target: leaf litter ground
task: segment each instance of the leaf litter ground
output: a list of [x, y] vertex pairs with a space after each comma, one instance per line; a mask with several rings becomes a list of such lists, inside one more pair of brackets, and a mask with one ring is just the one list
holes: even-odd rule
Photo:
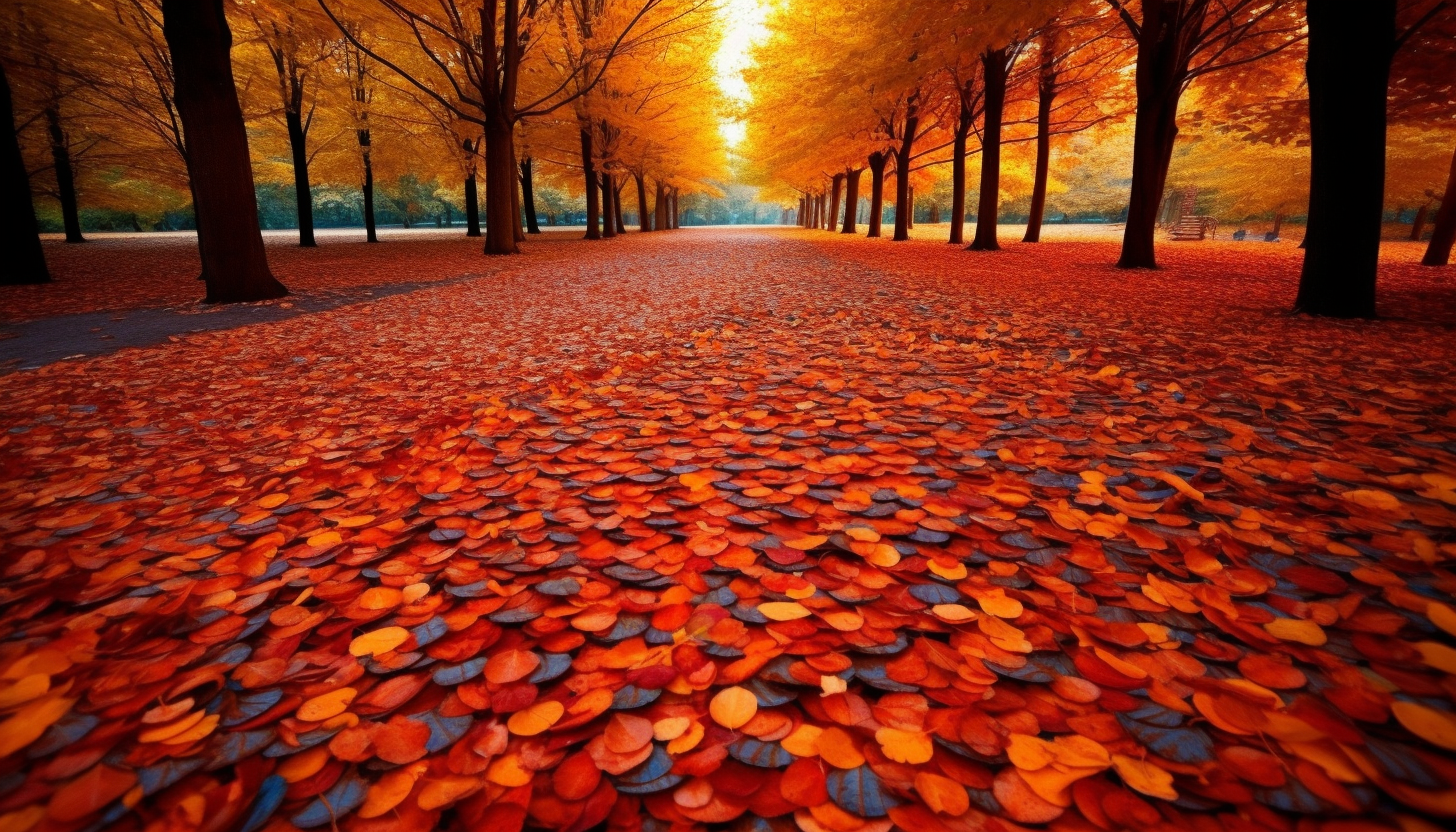
[[[1166, 246], [1162, 273], [1117, 273], [1109, 243], [1055, 243], [980, 256], [933, 242], [894, 244], [804, 232], [687, 231], [600, 243], [539, 243], [485, 277], [283, 321], [14, 374], [2, 379], [4, 578], [0, 593], [0, 829], [218, 830], [495, 828], [829, 830], [1114, 829], [1435, 830], [1456, 814], [1456, 579], [1456, 388], [1456, 292], [1395, 245], [1384, 277], [1385, 321], [1366, 324], [1287, 317], [1297, 253], [1228, 244]], [[431, 250], [395, 243], [397, 276]]]

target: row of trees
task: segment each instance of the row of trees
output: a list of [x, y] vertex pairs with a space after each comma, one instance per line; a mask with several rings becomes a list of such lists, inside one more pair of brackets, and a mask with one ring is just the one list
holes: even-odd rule
[[[1055, 181], [1053, 146], [1066, 183], [1079, 174], [1077, 152], [1105, 168], [1107, 147], [1126, 148], [1114, 163], [1121, 173], [1126, 220], [1119, 267], [1156, 268], [1155, 234], [1174, 161], [1232, 186], [1234, 172], [1248, 173], [1246, 159], [1302, 157], [1310, 173], [1301, 184], [1285, 186], [1278, 170], [1266, 169], [1234, 187], [1280, 191], [1275, 215], [1298, 211], [1293, 203], [1308, 199], [1309, 231], [1298, 309], [1343, 317], [1374, 315], [1377, 249], [1388, 184], [1386, 155], [1426, 177], [1439, 170], [1434, 197], [1455, 192], [1451, 123], [1456, 114], [1456, 5], [1446, 0], [1382, 0], [1365, 4], [1317, 0], [959, 0], [946, 4], [846, 2], [829, 7], [803, 0], [787, 0], [769, 20], [770, 35], [755, 48], [747, 150], [757, 181], [790, 205], [802, 200], [804, 224], [856, 232], [855, 207], [868, 172], [869, 236], [879, 236], [885, 188], [894, 181], [894, 240], [908, 238], [910, 194], [917, 184], [928, 191], [950, 168], [950, 243], [962, 243], [971, 164], [979, 167], [973, 250], [996, 250], [1007, 152], [1025, 157], [1026, 175], [1014, 177], [1030, 219], [1024, 241], [1036, 243]], [[1445, 265], [1456, 233], [1456, 199], [1443, 199], [1426, 263]], [[1411, 170], [1395, 170], [1396, 181], [1418, 180]], [[1392, 143], [1387, 124], [1401, 132]]]
[[463, 205], [469, 235], [484, 236], [486, 254], [508, 254], [538, 226], [537, 188], [584, 194], [592, 240], [624, 232], [623, 192], [646, 230], [675, 226], [683, 194], [716, 193], [727, 162], [718, 126], [721, 104], [705, 55], [714, 54], [722, 37], [720, 20], [706, 0], [211, 0], [183, 3], [160, 0], [17, 0], [0, 11], [0, 64], [13, 132], [7, 130], [5, 199], [30, 220], [4, 231], [32, 260], [8, 281], [46, 280], [27, 178], [59, 203], [69, 241], [82, 241], [78, 209], [89, 200], [106, 209], [149, 200], [155, 210], [194, 205], [209, 301], [255, 300], [284, 291], [267, 273], [257, 229], [254, 182], [292, 182], [301, 245], [314, 246], [313, 200], [318, 182], [359, 189], [367, 240], [376, 241], [376, 182], [439, 181], [459, 183], [441, 201]]

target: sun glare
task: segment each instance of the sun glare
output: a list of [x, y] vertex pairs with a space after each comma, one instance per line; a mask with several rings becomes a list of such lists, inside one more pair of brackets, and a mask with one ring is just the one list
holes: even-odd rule
[[[726, 29], [722, 44], [714, 60], [717, 84], [728, 99], [736, 105], [747, 104], [752, 95], [741, 73], [749, 64], [749, 49], [764, 32], [764, 22], [770, 7], [768, 0], [725, 0], [719, 12], [724, 19]], [[741, 121], [729, 119], [724, 121], [720, 129], [729, 148], [733, 149], [744, 137], [747, 128]]]

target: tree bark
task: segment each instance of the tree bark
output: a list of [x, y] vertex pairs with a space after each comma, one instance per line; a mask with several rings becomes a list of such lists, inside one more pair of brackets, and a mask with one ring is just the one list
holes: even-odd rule
[[58, 106], [53, 105], [45, 109], [48, 130], [57, 183], [57, 194], [61, 206], [67, 244], [85, 242], [80, 226], [78, 204], [74, 173], [68, 142], [62, 125]]
[[671, 228], [675, 230], [680, 228], [680, 191], [676, 186], [670, 189], [671, 209]]
[[841, 233], [848, 234], [853, 234], [857, 233], [856, 221], [858, 208], [860, 179], [863, 169], [851, 169], [846, 171], [846, 189], [844, 215]]
[[296, 210], [300, 247], [316, 247], [311, 189], [308, 167], [308, 158], [306, 148], [306, 133], [300, 112], [289, 109], [284, 112], [290, 145], [296, 198]]
[[7, 263], [6, 268], [0, 269], [0, 285], [22, 285], [47, 283], [51, 281], [38, 233], [38, 226], [26, 167], [15, 129], [12, 96], [4, 66], [0, 64], [0, 136], [0, 151], [4, 157], [0, 164], [0, 195], [6, 220], [0, 223], [0, 251], [4, 252]]
[[1309, 49], [1306, 67], [1310, 105], [1311, 168], [1310, 204], [1305, 256], [1295, 311], [1339, 317], [1373, 317], [1376, 312], [1376, 281], [1384, 202], [1387, 88], [1395, 40], [1396, 0], [1367, 0], [1359, 5], [1311, 1], [1308, 5]]
[[916, 205], [915, 190], [912, 184], [909, 190], [909, 206], [907, 214], [907, 224], [909, 229], [913, 230], [915, 225], [915, 215]]
[[617, 226], [615, 212], [615, 205], [613, 197], [614, 189], [612, 175], [603, 172], [600, 176], [599, 186], [602, 197], [603, 217], [602, 215], [603, 237], [608, 239], [613, 238], [617, 235]]
[[622, 206], [621, 197], [622, 190], [625, 186], [625, 182], [617, 179], [613, 178], [612, 198], [614, 205], [614, 213], [616, 224], [617, 234], [624, 235], [627, 233]]
[[648, 207], [644, 177], [641, 173], [634, 173], [636, 188], [640, 231], [645, 233], [652, 231], [652, 219]]
[[175, 101], [188, 141], [187, 167], [193, 184], [200, 227], [199, 240], [203, 276], [207, 287], [207, 302], [246, 302], [282, 297], [289, 292], [270, 272], [261, 236], [246, 133], [234, 83], [229, 52], [232, 40], [225, 16], [223, 0], [162, 0], [163, 28], [175, 72]]
[[1429, 204], [1424, 204], [1419, 207], [1413, 220], [1409, 237], [1410, 241], [1417, 242], [1421, 241], [1429, 214]]
[[868, 163], [872, 176], [867, 238], [877, 238], [881, 236], [883, 204], [884, 171], [889, 158], [885, 153], [877, 151], [868, 157]]
[[1456, 153], [1453, 157], [1445, 189], [1433, 228], [1433, 234], [1422, 261], [1422, 265], [1437, 267], [1449, 265], [1453, 246], [1456, 242]]
[[1183, 38], [1203, 24], [1197, 19], [1173, 20], [1184, 12], [1182, 3], [1165, 2], [1143, 3], [1135, 73], [1136, 103], [1132, 181], [1119, 268], [1157, 268], [1154, 245], [1158, 209], [1166, 184], [1166, 179], [1177, 134], [1177, 111], [1183, 83], [1187, 78], [1189, 56], [1183, 50]]
[[[1038, 103], [1035, 170], [1032, 196], [1027, 229], [1022, 242], [1039, 243], [1045, 209], [1049, 172], [1050, 150], [1050, 120], [1053, 102], [1056, 94], [1056, 75], [1044, 63], [1038, 90]], [[1049, 57], [1044, 55], [1044, 61], [1049, 61]]]
[[590, 131], [584, 128], [579, 131], [586, 195], [587, 228], [584, 238], [588, 240], [600, 240], [602, 235], [599, 226], [600, 210], [598, 181], [593, 158], [593, 139]]
[[950, 223], [949, 244], [963, 245], [964, 226], [966, 217], [966, 165], [968, 138], [972, 125], [973, 113], [967, 108], [963, 106], [960, 111], [959, 118], [954, 135], [952, 167], [952, 199]]
[[655, 216], [654, 229], [658, 231], [667, 230], [669, 226], [667, 199], [667, 189], [664, 181], [658, 180], [656, 186], [654, 209]]
[[908, 105], [907, 114], [900, 143], [896, 151], [896, 196], [894, 241], [903, 241], [908, 240], [912, 220], [911, 213], [910, 165], [914, 142], [918, 128], [918, 116], [913, 96]]
[[364, 178], [362, 190], [363, 196], [363, 209], [366, 234], [366, 242], [373, 243], [378, 242], [374, 204], [374, 183], [371, 155], [367, 152], [363, 155]]
[[476, 174], [472, 171], [467, 176], [464, 183], [465, 205], [467, 224], [467, 237], [481, 237], [479, 203], [477, 181]]
[[825, 229], [832, 232], [836, 230], [836, 221], [839, 216], [840, 206], [844, 183], [846, 177], [846, 173], [837, 173], [832, 178], [832, 192]]
[[533, 172], [533, 158], [528, 156], [520, 164], [520, 177], [527, 234], [541, 234], [536, 214], [536, 207], [534, 197]]
[[984, 85], [984, 96], [980, 189], [976, 219], [976, 231], [969, 250], [995, 251], [1000, 249], [997, 237], [998, 228], [1001, 137], [1006, 95], [1009, 56], [1006, 48], [984, 51], [982, 58]]

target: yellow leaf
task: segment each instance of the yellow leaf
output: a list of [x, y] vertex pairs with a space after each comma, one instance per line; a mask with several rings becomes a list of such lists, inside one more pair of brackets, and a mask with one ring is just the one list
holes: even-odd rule
[[1339, 495], [1344, 499], [1362, 506], [1379, 510], [1392, 511], [1400, 508], [1400, 501], [1393, 495], [1385, 491], [1373, 489], [1355, 489]]
[[1280, 618], [1266, 623], [1262, 626], [1269, 634], [1283, 641], [1291, 641], [1312, 646], [1320, 646], [1326, 643], [1327, 637], [1320, 625], [1312, 620], [1289, 618]]
[[735, 686], [724, 689], [714, 696], [710, 703], [710, 714], [715, 721], [724, 727], [731, 729], [737, 729], [751, 720], [757, 712], [758, 704], [755, 696], [745, 688]]
[[286, 502], [288, 498], [287, 493], [274, 493], [265, 496], [255, 501], [255, 504], [261, 508], [266, 509], [274, 508]]
[[1056, 761], [1056, 756], [1051, 744], [1039, 738], [1024, 734], [1011, 734], [1006, 751], [1008, 758], [1015, 767], [1023, 771], [1035, 771], [1045, 767]]
[[1430, 602], [1427, 608], [1427, 616], [1434, 625], [1451, 635], [1456, 635], [1456, 610], [1446, 604], [1439, 602]]
[[668, 742], [666, 748], [669, 753], [675, 755], [682, 754], [695, 748], [705, 735], [705, 728], [701, 723], [693, 722], [683, 734]]
[[678, 476], [680, 481], [685, 487], [695, 491], [704, 488], [709, 485], [714, 481], [713, 477], [707, 473], [689, 472]]
[[814, 535], [809, 535], [804, 537], [789, 541], [784, 541], [783, 545], [789, 548], [801, 550], [809, 550], [822, 545], [828, 540], [828, 536]]
[[788, 621], [805, 618], [811, 615], [811, 611], [800, 604], [795, 602], [769, 602], [759, 605], [758, 611], [771, 621]]
[[1456, 715], [1412, 702], [1404, 701], [1396, 701], [1391, 704], [1392, 713], [1401, 724], [1418, 737], [1447, 750], [1456, 750]]
[[303, 703], [299, 708], [297, 714], [299, 719], [308, 722], [319, 722], [325, 720], [344, 712], [357, 694], [357, 690], [349, 687], [344, 687], [315, 697]]
[[779, 743], [788, 751], [797, 757], [812, 757], [817, 755], [817, 745], [819, 738], [823, 731], [820, 727], [805, 723], [798, 727]]
[[352, 640], [349, 650], [351, 654], [357, 657], [372, 656], [392, 651], [407, 641], [410, 636], [409, 631], [401, 627], [393, 626], [379, 629], [359, 636]]
[[675, 739], [684, 734], [694, 722], [690, 718], [682, 716], [661, 719], [654, 723], [653, 727], [654, 739], [664, 742]]
[[950, 622], [961, 622], [976, 619], [976, 613], [963, 605], [957, 604], [940, 604], [931, 607], [931, 613], [937, 617]]
[[1095, 374], [1094, 378], [1101, 378], [1115, 376], [1120, 373], [1120, 368], [1116, 365], [1107, 365], [1102, 368]]
[[836, 676], [826, 675], [821, 675], [821, 695], [826, 696], [847, 692], [847, 685], [846, 681]]
[[969, 794], [963, 785], [946, 777], [925, 771], [917, 772], [914, 783], [915, 791], [932, 811], [949, 816], [960, 816], [970, 809]]
[[520, 736], [534, 736], [549, 730], [561, 717], [565, 711], [565, 707], [560, 701], [546, 700], [535, 703], [523, 710], [512, 714], [507, 723], [507, 727], [510, 733]]
[[977, 599], [981, 609], [991, 615], [1005, 619], [1014, 619], [1020, 616], [1024, 610], [1022, 603], [1006, 596], [1003, 590], [998, 590], [983, 595]]
[[308, 538], [307, 542], [309, 546], [317, 548], [325, 548], [336, 545], [342, 542], [342, 536], [336, 531], [330, 530], [313, 535]]
[[892, 760], [906, 764], [921, 764], [929, 761], [933, 755], [933, 744], [928, 734], [885, 727], [876, 731], [875, 737], [885, 755]]
[[426, 768], [425, 763], [416, 763], [391, 770], [385, 773], [370, 787], [365, 802], [358, 811], [359, 817], [368, 819], [382, 816], [400, 804], [410, 794], [415, 784]]
[[1127, 786], [1145, 795], [1171, 801], [1178, 799], [1178, 794], [1172, 785], [1173, 781], [1172, 774], [1148, 762], [1123, 755], [1114, 754], [1112, 758], [1112, 765]]
[[36, 741], [52, 724], [68, 713], [75, 699], [49, 698], [30, 703], [16, 712], [8, 719], [0, 724], [0, 759]]

